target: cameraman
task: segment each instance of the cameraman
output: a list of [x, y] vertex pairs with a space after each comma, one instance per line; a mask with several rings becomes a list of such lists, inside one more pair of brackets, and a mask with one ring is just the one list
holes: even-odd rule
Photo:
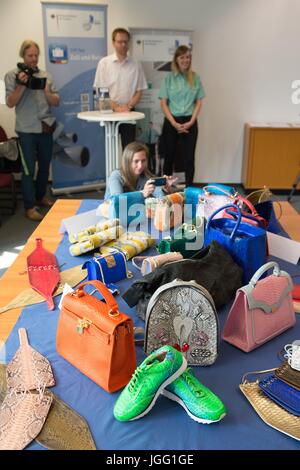
[[[50, 73], [39, 70], [37, 66], [40, 52], [38, 44], [31, 40], [25, 40], [21, 45], [19, 54], [24, 63], [20, 63], [17, 68], [7, 73], [5, 77], [6, 93], [6, 103], [9, 108], [15, 107], [16, 119], [16, 131], [20, 139], [22, 168], [22, 190], [26, 216], [31, 220], [40, 221], [43, 217], [36, 206], [50, 207], [52, 203], [46, 196], [49, 171], [53, 147], [53, 140], [52, 135], [55, 129], [55, 118], [51, 115], [50, 106], [59, 106], [59, 96], [53, 84]], [[35, 163], [37, 159], [38, 165], [36, 184], [34, 184]]]

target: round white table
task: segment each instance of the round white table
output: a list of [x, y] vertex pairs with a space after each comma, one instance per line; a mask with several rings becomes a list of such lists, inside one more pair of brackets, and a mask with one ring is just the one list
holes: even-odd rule
[[114, 169], [118, 168], [119, 164], [119, 126], [122, 124], [135, 124], [137, 120], [144, 119], [145, 115], [143, 113], [134, 111], [121, 113], [115, 112], [106, 113], [98, 111], [90, 111], [86, 112], [79, 112], [77, 118], [91, 122], [99, 122], [100, 126], [105, 126], [105, 144], [106, 142], [105, 151], [106, 177], [106, 181]]

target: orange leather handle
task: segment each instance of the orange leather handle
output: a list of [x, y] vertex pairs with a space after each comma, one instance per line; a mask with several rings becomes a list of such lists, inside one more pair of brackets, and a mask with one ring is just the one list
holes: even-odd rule
[[118, 304], [113, 296], [106, 286], [101, 282], [97, 280], [93, 280], [95, 281], [88, 281], [81, 284], [77, 289], [78, 290], [84, 290], [83, 288], [87, 285], [93, 285], [102, 295], [103, 296], [106, 303], [110, 309], [110, 314], [118, 313], [119, 309]]

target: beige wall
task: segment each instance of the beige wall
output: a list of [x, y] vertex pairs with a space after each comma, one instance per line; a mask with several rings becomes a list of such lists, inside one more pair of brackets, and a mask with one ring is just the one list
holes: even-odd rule
[[[299, 34], [300, 0], [110, 0], [106, 2], [84, 1], [80, 3], [106, 3], [108, 7], [108, 34], [117, 26], [134, 27], [156, 27], [195, 30], [193, 64], [195, 70], [200, 73], [207, 95], [199, 123], [200, 131], [196, 156], [196, 181], [241, 182], [241, 170], [243, 126], [246, 121], [300, 121], [300, 107], [291, 103], [292, 81], [300, 78], [299, 57], [300, 48]], [[23, 38], [31, 37], [40, 44], [42, 51], [40, 66], [44, 66], [42, 17], [40, 0], [0, 0], [0, 42], [1, 46], [0, 79], [4, 77], [5, 72], [15, 66], [18, 59], [18, 50]], [[14, 112], [0, 104], [0, 123], [12, 134], [14, 126]], [[109, 40], [109, 52], [111, 47]]]

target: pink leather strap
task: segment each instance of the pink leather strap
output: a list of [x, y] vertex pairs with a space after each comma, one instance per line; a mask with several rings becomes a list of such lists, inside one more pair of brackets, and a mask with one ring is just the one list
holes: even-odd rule
[[238, 204], [239, 202], [243, 202], [241, 203], [246, 205], [251, 212], [251, 213], [253, 216], [257, 216], [258, 214], [255, 208], [251, 202], [247, 199], [240, 195], [239, 195], [235, 198], [234, 203], [234, 204]]

